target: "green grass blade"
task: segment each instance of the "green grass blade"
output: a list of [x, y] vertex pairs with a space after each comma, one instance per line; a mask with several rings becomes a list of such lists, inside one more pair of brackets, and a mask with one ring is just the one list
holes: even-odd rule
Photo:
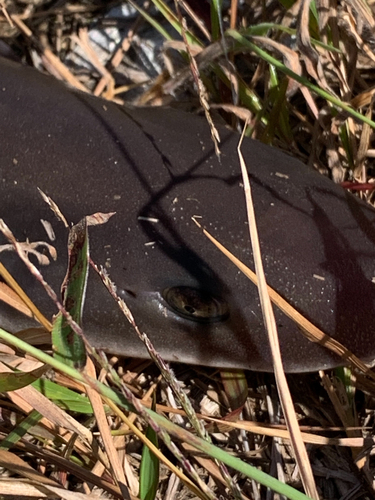
[[142, 16], [148, 23], [152, 26], [167, 40], [173, 40], [173, 38], [168, 32], [168, 31], [163, 28], [161, 24], [157, 21], [150, 15], [144, 10], [140, 7], [139, 8], [138, 4], [130, 0], [129, 1], [129, 2]]
[[21, 423], [12, 430], [7, 437], [3, 439], [0, 443], [0, 449], [8, 450], [14, 446], [23, 436], [27, 434], [27, 432], [39, 422], [43, 417], [37, 410], [33, 410], [23, 419]]
[[[176, 31], [181, 35], [182, 31], [181, 25], [175, 13], [168, 7], [164, 1], [160, 0], [152, 0], [153, 4], [156, 6], [159, 11]], [[153, 26], [157, 29], [158, 32], [168, 40], [173, 40], [174, 38], [153, 18], [142, 9], [134, 2], [130, 1], [131, 5]], [[202, 46], [201, 42], [193, 33], [186, 29], [185, 35], [189, 43], [195, 45]]]
[[270, 76], [270, 81], [271, 87], [268, 96], [269, 106], [271, 110], [267, 121], [267, 125], [259, 140], [264, 143], [271, 144], [277, 130], [279, 131], [279, 135], [283, 137], [286, 142], [290, 144], [293, 140], [293, 135], [289, 123], [289, 113], [288, 113], [286, 93], [289, 80], [285, 77], [283, 77], [280, 83], [277, 73], [272, 65], [269, 66]]
[[211, 33], [212, 41], [214, 41], [218, 40], [221, 36], [221, 28], [222, 24], [221, 20], [222, 0], [212, 0], [211, 3]]

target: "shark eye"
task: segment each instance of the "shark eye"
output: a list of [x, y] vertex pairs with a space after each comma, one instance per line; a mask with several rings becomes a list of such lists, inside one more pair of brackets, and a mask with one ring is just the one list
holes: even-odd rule
[[229, 314], [229, 308], [227, 303], [220, 298], [213, 296], [206, 292], [193, 288], [185, 286], [167, 288], [163, 293], [164, 298], [170, 307], [182, 317], [198, 322], [207, 323], [222, 321], [228, 318]]

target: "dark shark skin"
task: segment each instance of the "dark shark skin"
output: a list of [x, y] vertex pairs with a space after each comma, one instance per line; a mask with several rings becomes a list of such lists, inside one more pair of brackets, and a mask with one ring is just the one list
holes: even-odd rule
[[[77, 223], [83, 216], [99, 211], [117, 213], [105, 225], [90, 228], [91, 255], [96, 263], [105, 265], [141, 329], [147, 332], [158, 351], [167, 360], [196, 364], [267, 371], [273, 370], [260, 309], [257, 288], [204, 237], [191, 220], [192, 215], [201, 216], [203, 225], [244, 263], [253, 267], [237, 151], [238, 135], [220, 127], [222, 162], [217, 161], [206, 122], [201, 118], [169, 109], [129, 109], [73, 91], [32, 69], [1, 59], [0, 66], [0, 214], [20, 241], [49, 241], [39, 219], [50, 220], [56, 234], [57, 261], [41, 269], [46, 280], [59, 292], [66, 266], [66, 231], [38, 194], [37, 186], [54, 199], [69, 222]], [[266, 145], [245, 138], [243, 153], [250, 172], [265, 270], [269, 284], [319, 327], [367, 361], [375, 358], [375, 284], [371, 282], [375, 272], [375, 211], [302, 163]], [[101, 283], [97, 275], [91, 270], [84, 316], [84, 330], [94, 346], [115, 354], [140, 357], [147, 356], [146, 350]], [[304, 339], [295, 324], [275, 309], [285, 370], [289, 372], [310, 371], [337, 365], [340, 361], [325, 349]], [[182, 317], [165, 300], [165, 290], [177, 286], [192, 287], [222, 299], [229, 309], [229, 316], [210, 322], [201, 322]], [[14, 253], [0, 253], [1, 260], [45, 314], [55, 313], [54, 306]], [[13, 332], [31, 325], [33, 321], [0, 303], [0, 326]]]

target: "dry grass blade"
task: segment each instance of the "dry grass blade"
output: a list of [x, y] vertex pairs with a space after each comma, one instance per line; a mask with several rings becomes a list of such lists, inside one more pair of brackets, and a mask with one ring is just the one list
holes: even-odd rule
[[212, 104], [209, 106], [213, 109], [221, 109], [236, 116], [238, 118], [245, 122], [247, 121], [251, 121], [253, 117], [253, 113], [248, 109], [243, 107], [231, 104]]
[[89, 92], [87, 88], [83, 85], [80, 82], [68, 69], [52, 51], [46, 48], [42, 47], [38, 40], [36, 40], [31, 31], [19, 17], [13, 14], [12, 20], [20, 30], [39, 50], [41, 52], [42, 58], [46, 67], [51, 69], [51, 73], [57, 77], [64, 80], [74, 87], [84, 92]]
[[38, 191], [41, 196], [43, 200], [48, 206], [54, 214], [57, 219], [58, 220], [59, 220], [64, 224], [65, 228], [69, 229], [70, 227], [65, 217], [61, 211], [59, 207], [55, 201], [45, 193], [38, 187], [37, 186]]
[[[363, 126], [360, 137], [360, 141], [357, 153], [356, 163], [355, 168], [353, 174], [354, 178], [360, 182], [365, 182], [366, 179], [365, 162], [367, 158], [367, 152], [369, 148], [370, 144], [371, 136], [373, 132], [372, 128], [367, 124], [363, 124]], [[373, 101], [366, 112], [366, 116], [371, 117], [373, 112]]]
[[353, 13], [351, 8], [348, 5], [347, 8], [348, 12], [343, 15], [343, 20], [346, 24], [346, 28], [347, 30], [355, 40], [358, 48], [360, 48], [374, 63], [375, 59], [375, 56], [369, 44], [365, 43], [362, 38], [358, 33], [356, 17]]
[[6, 284], [0, 281], [0, 300], [4, 302], [18, 311], [25, 315], [29, 317], [33, 317], [33, 315], [28, 307], [24, 303], [20, 298], [19, 295]]
[[[120, 64], [125, 55], [129, 50], [137, 30], [143, 21], [142, 17], [139, 15], [130, 29], [127, 35], [122, 41], [120, 47], [116, 50], [111, 59], [108, 65], [115, 70]], [[94, 95], [98, 95], [107, 98], [107, 95], [105, 91], [105, 88], [107, 85], [108, 80], [105, 74], [100, 80], [96, 86], [94, 90]]]
[[[185, 32], [183, 29], [183, 34], [185, 41], [186, 45], [186, 49], [188, 53], [190, 62], [191, 69], [198, 91], [199, 99], [204, 111], [207, 122], [210, 128], [211, 133], [211, 137], [215, 148], [215, 152], [218, 158], [220, 158], [220, 147], [219, 149], [220, 137], [218, 131], [215, 126], [210, 113], [210, 106], [208, 100], [208, 94], [199, 72], [198, 66], [195, 59], [191, 53], [189, 49], [189, 45], [187, 40], [185, 36]], [[183, 21], [182, 26], [185, 27], [185, 23]]]
[[32, 468], [29, 464], [13, 453], [6, 450], [0, 449], [0, 466], [12, 471], [12, 472], [35, 481], [37, 481], [42, 484], [54, 486], [59, 486], [58, 483], [46, 477], [41, 473]]
[[372, 87], [356, 95], [350, 102], [353, 108], [357, 109], [368, 105], [371, 104], [374, 98], [375, 92], [375, 87]]
[[273, 361], [275, 376], [281, 404], [288, 429], [291, 435], [291, 441], [292, 445], [300, 472], [302, 482], [306, 492], [311, 498], [319, 500], [319, 496], [317, 491], [313, 474], [305, 446], [301, 437], [297, 419], [282, 364], [280, 348], [276, 325], [263, 268], [259, 241], [248, 173], [241, 151], [241, 144], [244, 136], [243, 132], [238, 147], [238, 152], [244, 186], [251, 242], [254, 258], [256, 273], [258, 280], [258, 286], [261, 305], [264, 320], [269, 339]]
[[9, 286], [16, 294], [20, 298], [27, 308], [46, 330], [50, 332], [52, 329], [52, 325], [44, 316], [34, 304], [30, 298], [26, 294], [18, 284], [7, 270], [4, 265], [0, 261], [0, 274]]
[[14, 26], [11, 18], [8, 12], [6, 6], [5, 8], [4, 0], [1, 0], [0, 3], [0, 9], [4, 16], [7, 21], [12, 28]]
[[[222, 432], [229, 429], [242, 429], [255, 434], [273, 437], [278, 437], [284, 439], [291, 440], [291, 436], [289, 431], [285, 429], [270, 427], [256, 423], [257, 422], [239, 420], [234, 422], [220, 420], [213, 417], [204, 416], [206, 420], [217, 424], [217, 428]], [[375, 439], [366, 439], [362, 437], [334, 438], [327, 437], [305, 432], [301, 432], [301, 437], [305, 443], [307, 443], [322, 446], [342, 446], [354, 448], [361, 448], [372, 445]]]
[[34, 498], [47, 499], [52, 499], [61, 498], [65, 500], [108, 500], [108, 496], [93, 494], [86, 494], [75, 492], [77, 491], [72, 492], [57, 486], [49, 485], [48, 486], [37, 481], [27, 480], [19, 478], [13, 479], [4, 479], [0, 478], [0, 495], [4, 495], [5, 497], [18, 498], [18, 499], [25, 498], [30, 499]]
[[[129, 494], [123, 469], [119, 459], [119, 457], [113, 441], [106, 417], [101, 396], [97, 391], [89, 386], [87, 386], [86, 391], [92, 405], [97, 423], [104, 446], [108, 456], [109, 461], [112, 467], [115, 478], [124, 498], [128, 498]], [[87, 357], [85, 372], [92, 378], [96, 379], [96, 373], [94, 365], [91, 359]]]
[[194, 22], [194, 23], [207, 39], [209, 41], [211, 41], [211, 34], [207, 28], [205, 24], [203, 19], [201, 19], [199, 15], [197, 15], [191, 7], [189, 1], [182, 0], [178, 0], [178, 2], [183, 8], [189, 16]]
[[362, 0], [349, 0], [349, 2], [352, 6], [358, 17], [371, 28], [375, 28], [375, 22], [372, 11], [371, 10], [368, 3], [366, 1]]
[[[81, 48], [91, 63], [97, 70], [102, 76], [102, 80], [107, 90], [105, 95], [106, 99], [110, 100], [114, 100], [114, 78], [104, 65], [100, 60], [97, 54], [91, 45], [89, 40], [88, 33], [86, 28], [81, 28], [78, 36], [72, 35], [72, 40], [78, 44]], [[100, 94], [95, 88], [94, 95], [98, 96], [102, 94]]]
[[[28, 442], [19, 442], [17, 445], [17, 449], [33, 454], [33, 456], [40, 458], [49, 464], [55, 465], [65, 471], [68, 471], [84, 481], [92, 484], [98, 486], [117, 498], [123, 498], [119, 489], [119, 488], [112, 483], [104, 480], [84, 468], [65, 458], [45, 448], [41, 448]], [[131, 495], [131, 500], [136, 500], [135, 496]]]
[[[354, 426], [358, 425], [357, 419], [349, 400], [343, 381], [338, 376], [331, 381], [328, 375], [321, 371], [320, 374], [323, 386], [324, 386], [329, 396], [337, 414], [338, 415], [346, 430], [347, 435], [351, 438], [357, 438], [362, 439], [362, 431], [359, 429], [353, 429]], [[355, 459], [361, 451], [352, 449], [352, 454]], [[363, 467], [365, 460], [364, 458], [361, 466]], [[359, 466], [358, 462], [356, 466]]]
[[108, 495], [88, 494], [81, 493], [74, 491], [69, 491], [61, 487], [50, 485], [47, 486], [34, 481], [18, 479], [14, 480], [8, 479], [0, 479], [0, 495], [11, 496], [9, 497], [18, 499], [25, 498], [29, 499], [38, 498], [72, 500], [108, 500]]
[[319, 17], [318, 20], [319, 24], [319, 28], [321, 32], [324, 32], [327, 25], [332, 14], [333, 8], [331, 8], [329, 0], [317, 0], [316, 5], [317, 3], [317, 9], [319, 13]]
[[323, 88], [327, 88], [327, 83], [326, 83], [322, 67], [317, 53], [313, 48], [310, 41], [309, 24], [309, 13], [311, 0], [302, 0], [300, 6], [297, 24], [297, 43], [300, 51], [305, 62], [308, 73], [315, 79], [316, 79]]
[[[207, 66], [215, 60], [222, 56], [224, 52], [222, 44], [219, 42], [214, 42], [207, 47], [201, 50], [199, 54], [195, 58], [196, 63], [199, 69], [199, 71], [203, 71]], [[163, 93], [168, 94], [173, 94], [180, 87], [193, 79], [190, 66], [186, 66], [172, 79], [163, 84]], [[226, 41], [227, 45], [231, 46], [232, 41], [227, 39]]]
[[[286, 437], [289, 439], [289, 434], [284, 425], [276, 424], [269, 424], [252, 421], [248, 421], [238, 420], [234, 422], [226, 419], [219, 419], [208, 415], [198, 414], [198, 417], [209, 422], [215, 422], [215, 427], [206, 426], [206, 428], [213, 432], [217, 431], [222, 432], [226, 432], [237, 425], [240, 428], [244, 428], [250, 432], [254, 432], [261, 434], [273, 436]], [[310, 437], [311, 441], [304, 441], [307, 442], [313, 442], [319, 444], [329, 444], [351, 446], [363, 446], [364, 439], [358, 440], [355, 442], [358, 444], [352, 444], [345, 438], [328, 438], [305, 432], [305, 431], [310, 430], [322, 432], [339, 432], [347, 429], [339, 426], [322, 427], [300, 426], [304, 430], [303, 434]], [[157, 412], [172, 413], [185, 416], [185, 411], [159, 404], [156, 407]], [[363, 428], [358, 426], [359, 427], [351, 427], [346, 430], [361, 430]], [[285, 431], [288, 434], [278, 434], [279, 430]], [[143, 403], [147, 407], [151, 407], [150, 403]], [[364, 428], [366, 430], [370, 430], [370, 428]]]
[[186, 35], [187, 27], [185, 18], [183, 18], [178, 7], [178, 1], [176, 5], [182, 29], [181, 31], [184, 43], [189, 59], [190, 69], [194, 79], [198, 93], [200, 103], [204, 111], [206, 119], [209, 125], [212, 139], [217, 157], [220, 158], [220, 148], [219, 150], [220, 137], [211, 117], [207, 91], [200, 75], [198, 65], [190, 49], [190, 46]]

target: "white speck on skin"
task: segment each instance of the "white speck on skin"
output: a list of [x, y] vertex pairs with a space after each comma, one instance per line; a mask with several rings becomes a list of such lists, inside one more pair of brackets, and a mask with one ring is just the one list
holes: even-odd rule
[[323, 281], [325, 281], [325, 277], [315, 274], [313, 274], [313, 277], [316, 279]]
[[148, 242], [143, 245], [145, 246], [152, 246], [156, 244], [156, 241], [150, 241], [152, 242]]
[[279, 172], [275, 172], [275, 175], [281, 178], [289, 179], [289, 175], [283, 174]]
[[141, 221], [145, 221], [153, 223], [158, 223], [159, 221], [159, 219], [150, 217], [139, 216], [137, 219]]

